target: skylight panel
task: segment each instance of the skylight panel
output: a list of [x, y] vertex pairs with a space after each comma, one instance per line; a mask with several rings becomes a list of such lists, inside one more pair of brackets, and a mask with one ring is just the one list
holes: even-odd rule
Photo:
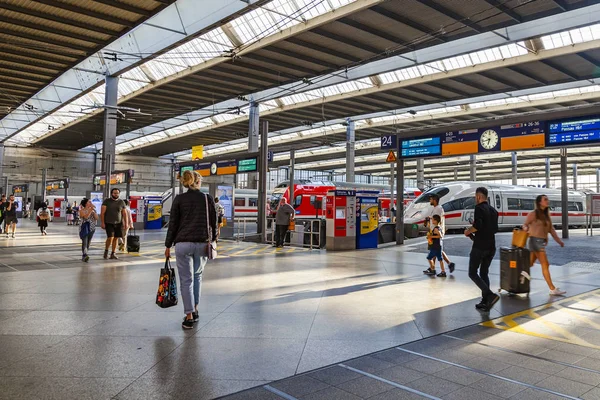
[[134, 80], [142, 82], [150, 82], [150, 81], [146, 75], [142, 70], [140, 67], [136, 67], [120, 75], [120, 78], [123, 79]]
[[600, 23], [588, 26], [571, 30], [541, 37], [542, 45], [543, 43], [545, 49], [552, 49], [571, 45], [577, 43], [581, 43], [590, 41], [600, 39]]

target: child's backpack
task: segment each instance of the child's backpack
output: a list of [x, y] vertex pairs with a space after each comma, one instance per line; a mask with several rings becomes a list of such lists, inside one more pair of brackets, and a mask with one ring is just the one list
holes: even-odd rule
[[50, 218], [50, 214], [49, 214], [48, 210], [43, 210], [40, 214], [39, 218], [42, 220], [48, 220]]

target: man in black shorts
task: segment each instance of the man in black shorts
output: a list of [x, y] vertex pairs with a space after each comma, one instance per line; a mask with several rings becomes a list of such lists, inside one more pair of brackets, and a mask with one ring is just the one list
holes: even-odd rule
[[123, 200], [119, 199], [120, 194], [120, 190], [114, 187], [111, 191], [111, 197], [105, 200], [104, 201], [101, 208], [101, 227], [106, 230], [107, 237], [105, 245], [104, 259], [108, 259], [108, 252], [112, 245], [112, 251], [109, 259], [118, 259], [116, 255], [115, 255], [118, 239], [122, 237], [125, 230], [128, 229], [128, 219], [125, 204]]
[[3, 214], [4, 218], [6, 238], [9, 238], [9, 230], [13, 231], [12, 232], [12, 238], [15, 238], [15, 234], [17, 222], [17, 215], [16, 213], [18, 205], [15, 201], [15, 197], [11, 194], [8, 201], [4, 205], [4, 212]]

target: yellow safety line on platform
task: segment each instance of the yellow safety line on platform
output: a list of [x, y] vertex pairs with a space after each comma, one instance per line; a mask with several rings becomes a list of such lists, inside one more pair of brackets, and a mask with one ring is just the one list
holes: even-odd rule
[[[585, 317], [574, 312], [563, 306], [562, 303], [576, 301], [588, 304], [596, 308], [600, 308], [600, 304], [593, 304], [585, 300], [591, 296], [600, 298], [600, 289], [590, 293], [586, 293], [523, 311], [481, 323], [480, 325], [486, 327], [552, 340], [579, 345], [585, 347], [596, 349], [600, 349], [600, 346], [592, 344], [583, 339], [559, 325], [545, 318], [535, 312], [552, 308], [560, 312], [564, 312], [593, 327], [600, 330], [600, 324], [590, 320]], [[554, 336], [545, 333], [537, 332], [528, 327], [527, 329], [515, 319], [526, 317], [532, 318], [529, 322], [538, 321], [558, 335]]]

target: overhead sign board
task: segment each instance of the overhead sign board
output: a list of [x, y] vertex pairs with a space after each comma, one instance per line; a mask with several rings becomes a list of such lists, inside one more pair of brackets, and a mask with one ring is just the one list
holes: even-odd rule
[[49, 191], [64, 189], [70, 188], [69, 187], [69, 178], [65, 178], [63, 179], [55, 180], [51, 180], [46, 182], [46, 190]]
[[[127, 170], [123, 171], [114, 171], [112, 174], [111, 172], [110, 185], [126, 184], [128, 181], [131, 183], [134, 172], [133, 170]], [[93, 184], [97, 186], [102, 186], [106, 185], [106, 174], [100, 173], [102, 174], [95, 174], [93, 178]]]
[[385, 135], [381, 137], [381, 149], [384, 150], [393, 150], [397, 149], [398, 144], [397, 141], [398, 140], [397, 135], [393, 134], [389, 134], [391, 135]]
[[29, 191], [29, 185], [27, 184], [23, 184], [25, 185], [13, 185], [12, 188], [12, 192], [16, 194], [19, 193], [24, 193]]
[[192, 149], [192, 160], [200, 160], [204, 158], [203, 155], [204, 147], [203, 145], [199, 145], [197, 146], [193, 146]]
[[242, 160], [238, 160], [237, 163], [237, 169], [238, 173], [256, 172], [258, 169], [258, 161], [257, 157], [252, 157], [254, 158], [250, 158]]
[[188, 163], [179, 165], [179, 176], [186, 170], [193, 170], [197, 172], [202, 176], [207, 177], [207, 176], [216, 175], [220, 176], [225, 175], [233, 175], [239, 173], [257, 172], [258, 168], [258, 157], [252, 157], [236, 160], [223, 160], [212, 162], [204, 162]]
[[440, 155], [445, 156], [468, 155], [490, 152], [513, 151], [544, 148], [546, 140], [545, 135], [544, 122], [540, 121], [509, 124], [500, 126], [448, 132], [420, 138], [402, 140], [400, 146], [400, 156], [404, 158], [427, 157]]
[[549, 147], [560, 146], [571, 146], [586, 145], [592, 143], [600, 142], [600, 117], [583, 117], [585, 118], [572, 119], [560, 121], [550, 121], [547, 136], [547, 144]]

